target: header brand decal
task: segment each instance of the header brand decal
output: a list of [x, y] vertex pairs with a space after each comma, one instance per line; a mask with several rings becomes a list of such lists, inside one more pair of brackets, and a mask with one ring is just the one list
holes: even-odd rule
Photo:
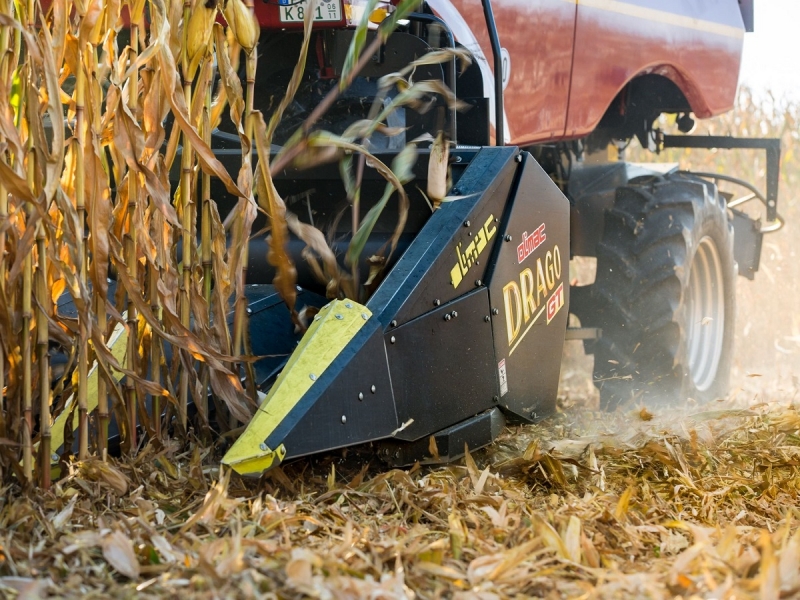
[[[536, 259], [535, 276], [532, 268], [526, 268], [519, 274], [519, 282], [513, 280], [504, 286], [503, 293], [508, 339], [511, 354], [547, 309], [548, 324], [564, 304], [563, 284], [551, 295], [562, 275], [562, 263], [559, 245], [555, 245], [552, 250], [548, 250], [544, 256]], [[528, 326], [523, 333], [522, 330], [524, 324]]]
[[522, 234], [522, 241], [517, 248], [518, 264], [520, 264], [546, 241], [545, 225], [543, 222], [530, 236], [527, 231]]
[[559, 286], [548, 300], [547, 305], [547, 320], [548, 326], [555, 317], [565, 303], [564, 299], [563, 284], [562, 282]]
[[451, 283], [456, 290], [487, 246], [489, 241], [494, 237], [497, 231], [497, 227], [493, 224], [494, 216], [490, 215], [481, 228], [476, 233], [474, 239], [462, 250], [462, 243], [460, 242], [456, 245], [456, 249], [457, 262], [451, 270]]

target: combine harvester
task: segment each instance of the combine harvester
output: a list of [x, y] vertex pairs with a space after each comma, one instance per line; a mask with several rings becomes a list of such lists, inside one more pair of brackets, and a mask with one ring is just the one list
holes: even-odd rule
[[[674, 114], [680, 131], [689, 133], [696, 118], [716, 116], [733, 108], [744, 35], [753, 23], [752, 1], [672, 2], [665, 0], [427, 0], [393, 32], [321, 124], [337, 132], [366, 115], [377, 92], [375, 81], [438, 48], [465, 48], [475, 60], [467, 67], [458, 60], [420, 67], [414, 79], [442, 81], [469, 110], [451, 110], [443, 100], [431, 100], [426, 110], [399, 109], [387, 124], [404, 132], [392, 137], [373, 135], [369, 148], [387, 164], [418, 135], [445, 132], [451, 141], [449, 199], [433, 212], [424, 195], [431, 151], [420, 150], [413, 183], [407, 186], [410, 205], [407, 221], [382, 279], [363, 305], [351, 300], [330, 300], [301, 255], [306, 244], [294, 237], [287, 247], [298, 268], [297, 308], [320, 308], [305, 335], [296, 334], [287, 307], [274, 288], [264, 240], [252, 241], [248, 271], [252, 353], [266, 357], [256, 364], [257, 382], [267, 398], [222, 461], [242, 475], [256, 475], [291, 458], [369, 442], [388, 464], [447, 461], [492, 442], [507, 422], [532, 423], [554, 411], [564, 340], [581, 340], [595, 358], [594, 377], [606, 410], [628, 402], [674, 402], [688, 396], [702, 402], [725, 394], [732, 356], [736, 272], [751, 279], [758, 268], [763, 233], [780, 227], [777, 205], [780, 150], [778, 140], [663, 135], [655, 126], [661, 113]], [[275, 143], [281, 145], [339, 79], [355, 27], [371, 3], [365, 0], [325, 0], [317, 8], [305, 78]], [[765, 192], [730, 175], [682, 172], [675, 166], [594, 160], [612, 144], [622, 147], [635, 137], [648, 148], [749, 148], [767, 151], [767, 188]], [[262, 32], [256, 108], [269, 114], [288, 83], [302, 40], [306, 0], [266, 0], [255, 5]], [[334, 227], [339, 250], [347, 249], [351, 229], [345, 190], [336, 164], [304, 170], [289, 165], [274, 181], [292, 213], [321, 229]], [[390, 243], [397, 221], [396, 197], [377, 222], [361, 259]], [[242, 156], [236, 131], [223, 125], [214, 137], [215, 153], [234, 173]], [[572, 257], [596, 257], [596, 280], [590, 286], [570, 286], [569, 267]], [[372, 168], [364, 169], [361, 211], [366, 212], [382, 195], [386, 181]], [[734, 207], [751, 198], [763, 202], [764, 224]], [[740, 198], [718, 192], [718, 180], [739, 185], [747, 193]], [[374, 20], [393, 11], [393, 2], [378, 2]], [[576, 314], [582, 327], [568, 328], [568, 315]]]

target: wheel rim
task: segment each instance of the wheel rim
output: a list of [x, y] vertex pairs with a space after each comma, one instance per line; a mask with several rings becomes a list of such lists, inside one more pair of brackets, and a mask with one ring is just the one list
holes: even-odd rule
[[722, 353], [725, 322], [724, 281], [722, 266], [716, 245], [710, 237], [704, 237], [699, 244], [691, 265], [689, 287], [687, 291], [688, 323], [687, 343], [689, 358], [688, 364], [690, 375], [697, 390], [702, 392], [708, 390], [714, 384]]

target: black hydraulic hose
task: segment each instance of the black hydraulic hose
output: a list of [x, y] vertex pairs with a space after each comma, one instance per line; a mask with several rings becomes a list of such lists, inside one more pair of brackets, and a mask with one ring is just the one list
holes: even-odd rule
[[497, 146], [503, 146], [505, 138], [504, 131], [504, 116], [503, 73], [502, 56], [499, 38], [491, 4], [491, 0], [482, 0], [485, 18], [492, 49], [494, 69], [495, 97], [495, 137]]

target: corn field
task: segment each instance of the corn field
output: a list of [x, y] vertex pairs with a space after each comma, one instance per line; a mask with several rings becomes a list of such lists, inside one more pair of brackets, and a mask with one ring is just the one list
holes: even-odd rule
[[[380, 81], [380, 96], [369, 115], [338, 136], [314, 126], [416, 2], [405, 0], [377, 26], [367, 19], [378, 2], [372, 1], [353, 38], [339, 83], [275, 156], [270, 156], [272, 138], [301, 81], [311, 38], [311, 8], [307, 12], [303, 45], [285, 96], [269, 116], [253, 108], [259, 29], [251, 8], [241, 0], [209, 1], [139, 0], [124, 2], [54, 0], [51, 4], [31, 0], [0, 4], [0, 97], [9, 99], [0, 108], [0, 422], [0, 467], [3, 479], [51, 485], [51, 464], [61, 460], [62, 469], [76, 444], [78, 460], [107, 456], [110, 436], [118, 439], [123, 453], [134, 454], [146, 438], [157, 445], [169, 437], [208, 439], [211, 426], [224, 433], [246, 423], [256, 407], [244, 290], [250, 238], [267, 235], [268, 261], [276, 272], [274, 283], [300, 330], [305, 324], [294, 305], [296, 269], [285, 249], [290, 230], [308, 244], [309, 256], [331, 297], [363, 298], [366, 291], [358, 276], [362, 251], [376, 221], [394, 193], [399, 199], [396, 234], [382, 256], [369, 257], [379, 272], [403, 228], [408, 203], [403, 189], [416, 156], [413, 142], [388, 167], [368, 152], [365, 142], [376, 131], [393, 135], [383, 124], [391, 112], [435, 95], [456, 101], [441, 83], [410, 80], [415, 67], [468, 57], [455, 51], [436, 51]], [[336, 256], [319, 230], [303, 224], [288, 211], [271, 178], [289, 164], [315, 165], [338, 160], [352, 211], [352, 242], [343, 260]], [[234, 124], [241, 144], [241, 168], [229, 174], [210, 149], [211, 132], [224, 117]], [[364, 215], [358, 202], [366, 159], [388, 181], [384, 197]], [[231, 213], [221, 216], [211, 192], [212, 177], [238, 202]], [[259, 212], [268, 216], [266, 231], [252, 231]], [[382, 101], [389, 90], [400, 90], [388, 107]], [[368, 43], [367, 30], [377, 30]]]

